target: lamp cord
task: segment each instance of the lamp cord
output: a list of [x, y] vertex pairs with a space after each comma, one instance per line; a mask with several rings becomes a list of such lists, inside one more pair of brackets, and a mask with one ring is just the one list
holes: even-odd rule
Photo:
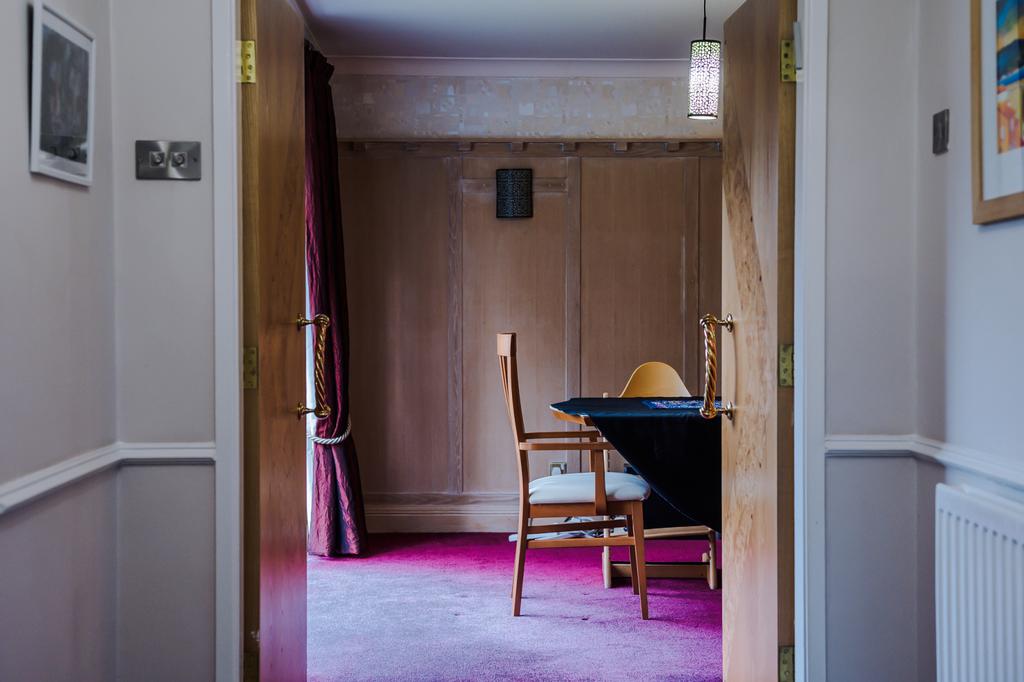
[[707, 19], [707, 0], [704, 0], [704, 6], [703, 11], [704, 9], [703, 20], [703, 30], [702, 39], [706, 41]]

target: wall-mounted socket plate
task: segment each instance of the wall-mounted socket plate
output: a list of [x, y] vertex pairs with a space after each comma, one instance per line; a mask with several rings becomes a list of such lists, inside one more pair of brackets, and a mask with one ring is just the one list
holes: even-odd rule
[[137, 140], [135, 144], [136, 168], [136, 178], [148, 180], [201, 180], [201, 146], [199, 141], [173, 141]]
[[559, 475], [567, 473], [567, 463], [564, 461], [557, 461], [552, 463], [551, 461], [549, 471], [551, 475]]

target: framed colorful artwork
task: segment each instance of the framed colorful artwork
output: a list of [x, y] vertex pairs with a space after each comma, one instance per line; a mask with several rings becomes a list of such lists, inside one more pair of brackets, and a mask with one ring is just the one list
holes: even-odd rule
[[95, 79], [95, 48], [93, 35], [40, 1], [36, 0], [33, 10], [31, 134], [30, 171], [89, 186], [92, 182]]

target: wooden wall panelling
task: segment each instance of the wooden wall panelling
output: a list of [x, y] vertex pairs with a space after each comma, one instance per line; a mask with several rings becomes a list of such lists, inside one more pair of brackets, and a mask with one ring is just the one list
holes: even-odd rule
[[451, 409], [449, 330], [452, 316], [458, 316], [458, 305], [449, 300], [450, 277], [449, 256], [453, 241], [448, 180], [452, 165], [442, 157], [376, 157], [368, 155], [345, 155], [340, 161], [351, 335], [352, 417], [359, 444], [364, 487], [367, 492], [420, 492], [445, 491], [458, 484], [458, 471], [452, 472]]
[[[581, 388], [583, 395], [618, 394], [634, 368], [643, 362], [656, 359], [674, 366], [692, 391], [696, 392], [688, 342], [695, 338], [687, 333], [690, 320], [696, 326], [698, 298], [699, 226], [698, 195], [699, 159], [688, 158], [586, 158], [582, 159], [581, 354]], [[620, 470], [624, 461], [614, 454], [609, 466]]]
[[[566, 254], [571, 208], [567, 187], [568, 161], [562, 158], [465, 158], [463, 164], [463, 472], [466, 491], [511, 491], [517, 489], [514, 444], [500, 387], [494, 336], [501, 331], [518, 331], [521, 385], [525, 419], [528, 430], [553, 430], [556, 426], [547, 405], [567, 395]], [[495, 192], [477, 180], [493, 179], [495, 169], [504, 167], [533, 168], [535, 177], [534, 218], [522, 220], [500, 220], [495, 217]], [[565, 457], [560, 453], [532, 458], [532, 477], [548, 474], [547, 463]], [[547, 180], [563, 180], [563, 189], [553, 189], [559, 185]]]
[[[494, 333], [510, 329], [520, 332], [524, 396], [529, 429], [572, 428], [552, 421], [546, 405], [564, 397], [617, 392], [638, 362], [659, 356], [677, 367], [695, 393], [702, 385], [702, 339], [696, 321], [702, 312], [717, 311], [720, 288], [720, 159], [717, 142], [629, 142], [616, 152], [613, 142], [526, 141], [518, 151], [502, 141], [340, 142], [353, 339], [353, 419], [357, 420], [367, 497], [374, 523], [392, 530], [406, 528], [419, 512], [459, 525], [469, 500], [485, 500], [492, 524], [503, 518], [498, 500], [515, 490], [511, 438], [497, 381]], [[535, 218], [529, 221], [497, 220], [494, 215], [494, 170], [503, 167], [534, 168]], [[534, 458], [533, 476], [547, 475], [546, 461], [568, 459], [569, 471], [580, 471], [579, 453]], [[611, 361], [599, 354], [613, 349]]]
[[582, 159], [581, 360], [581, 387], [584, 395], [618, 394], [634, 367], [647, 360], [665, 361], [685, 374], [687, 353], [685, 328], [697, 319], [694, 285], [687, 286], [686, 260], [695, 261], [698, 224], [697, 201], [698, 159], [689, 158], [630, 159], [586, 158]]
[[683, 181], [676, 199], [681, 203], [684, 214], [683, 234], [682, 281], [681, 322], [683, 361], [677, 369], [688, 389], [695, 395], [700, 394], [704, 376], [704, 362], [703, 333], [699, 326], [700, 308], [700, 289], [704, 256], [701, 251], [700, 228], [700, 159], [692, 159], [684, 162]]
[[[700, 158], [700, 229], [699, 243], [700, 253], [700, 274], [698, 315], [709, 313], [722, 317], [721, 303], [722, 295], [722, 167], [721, 158]], [[695, 321], [692, 328], [687, 330], [694, 342], [687, 347], [697, 346], [692, 352], [688, 351], [688, 362], [695, 361], [697, 366], [688, 370], [695, 373], [699, 379], [695, 387], [687, 381], [687, 386], [700, 395], [704, 390], [703, 343], [703, 333]]]
[[535, 181], [544, 179], [557, 180], [565, 180], [568, 176], [569, 159], [564, 157], [548, 158], [521, 155], [509, 157], [489, 157], [465, 156], [463, 163], [463, 178], [494, 181], [495, 171], [502, 168], [532, 168]]
[[[568, 218], [566, 237], [565, 262], [565, 293], [566, 297], [565, 314], [566, 344], [565, 350], [566, 364], [566, 397], [581, 396], [581, 365], [580, 358], [581, 322], [581, 163], [579, 158], [570, 158], [567, 165]], [[578, 451], [568, 456], [568, 467], [570, 472], [579, 472], [589, 468], [589, 460], [584, 468], [584, 452]]]
[[447, 338], [448, 342], [448, 493], [461, 494], [464, 488], [463, 471], [463, 440], [462, 436], [463, 424], [462, 385], [463, 368], [462, 331], [462, 228], [462, 157], [445, 158], [448, 189], [448, 252], [447, 256], [448, 276], [447, 282], [448, 306]]
[[534, 139], [512, 142], [508, 140], [451, 138], [410, 141], [402, 140], [348, 140], [338, 142], [341, 155], [368, 153], [377, 156], [414, 156], [445, 157], [462, 155], [468, 158], [492, 157], [503, 158], [528, 157], [532, 158], [549, 157], [693, 157], [721, 158], [721, 143], [717, 140], [608, 140]]

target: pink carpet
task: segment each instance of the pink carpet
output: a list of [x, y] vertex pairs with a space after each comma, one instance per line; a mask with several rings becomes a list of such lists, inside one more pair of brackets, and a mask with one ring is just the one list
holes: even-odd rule
[[[662, 680], [708, 681], [721, 679], [721, 593], [696, 580], [649, 580], [650, 621], [641, 621], [639, 601], [625, 581], [606, 591], [602, 585], [598, 548], [531, 550], [527, 553], [522, 617], [512, 618], [510, 598], [514, 545], [498, 534], [393, 534], [371, 536], [371, 554], [365, 558], [331, 559], [309, 558], [309, 605], [308, 660], [310, 680], [381, 680], [477, 681]], [[648, 560], [695, 560], [707, 543], [678, 540], [648, 541]]]

